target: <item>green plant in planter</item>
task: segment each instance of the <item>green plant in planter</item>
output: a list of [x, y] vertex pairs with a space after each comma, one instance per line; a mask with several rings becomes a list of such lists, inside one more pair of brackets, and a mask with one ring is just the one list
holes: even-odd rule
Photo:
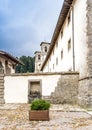
[[41, 99], [34, 99], [36, 100], [32, 101], [30, 108], [31, 106], [31, 110], [49, 110], [50, 107], [50, 103], [48, 101]]
[[29, 112], [29, 120], [32, 121], [40, 121], [38, 120], [47, 121], [48, 119], [48, 122], [50, 118], [49, 117], [49, 113], [50, 103], [45, 100], [41, 99], [36, 99], [33, 101], [32, 102], [30, 106], [30, 110], [31, 109]]

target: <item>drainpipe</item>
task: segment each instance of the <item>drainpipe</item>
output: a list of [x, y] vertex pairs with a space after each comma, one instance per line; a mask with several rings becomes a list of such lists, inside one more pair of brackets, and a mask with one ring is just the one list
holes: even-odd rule
[[75, 46], [74, 41], [74, 6], [72, 6], [72, 35], [73, 47], [73, 71], [75, 71], [75, 53], [74, 44]]
[[64, 4], [72, 8], [72, 36], [73, 48], [73, 71], [75, 71], [75, 55], [74, 42], [74, 6], [69, 4], [65, 1]]

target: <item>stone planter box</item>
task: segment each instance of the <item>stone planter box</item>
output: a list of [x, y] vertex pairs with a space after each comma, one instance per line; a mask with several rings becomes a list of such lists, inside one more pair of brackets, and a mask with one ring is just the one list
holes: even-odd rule
[[34, 110], [30, 110], [29, 113], [29, 120], [32, 121], [49, 121], [49, 110], [36, 110], [38, 111]]

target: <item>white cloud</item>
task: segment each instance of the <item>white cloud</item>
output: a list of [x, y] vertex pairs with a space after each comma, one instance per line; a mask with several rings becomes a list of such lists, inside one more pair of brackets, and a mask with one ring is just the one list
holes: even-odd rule
[[[52, 35], [58, 18], [62, 2], [62, 0], [38, 0], [40, 1], [34, 0], [26, 0], [28, 1], [22, 0], [18, 1], [18, 0], [13, 1], [11, 0], [0, 0], [0, 13], [1, 11], [4, 16], [5, 21], [6, 20], [5, 24], [4, 24], [0, 27], [4, 36], [6, 39], [6, 43], [4, 43], [7, 47], [7, 40], [9, 40], [8, 43], [12, 45], [11, 46], [12, 50], [16, 51], [15, 53], [18, 55], [23, 54], [25, 55], [34, 53], [34, 51], [38, 50], [40, 47], [40, 42], [44, 41], [45, 40], [48, 42], [50, 42], [51, 38]], [[17, 45], [18, 43], [18, 47]]]

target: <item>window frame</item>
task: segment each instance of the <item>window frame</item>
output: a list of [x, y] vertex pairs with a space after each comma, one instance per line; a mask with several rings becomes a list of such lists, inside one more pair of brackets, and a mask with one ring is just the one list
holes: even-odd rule
[[63, 58], [63, 48], [61, 51], [61, 61]]
[[41, 60], [41, 55], [39, 53], [38, 58], [38, 60]]
[[68, 41], [68, 53], [71, 49], [71, 37]]

